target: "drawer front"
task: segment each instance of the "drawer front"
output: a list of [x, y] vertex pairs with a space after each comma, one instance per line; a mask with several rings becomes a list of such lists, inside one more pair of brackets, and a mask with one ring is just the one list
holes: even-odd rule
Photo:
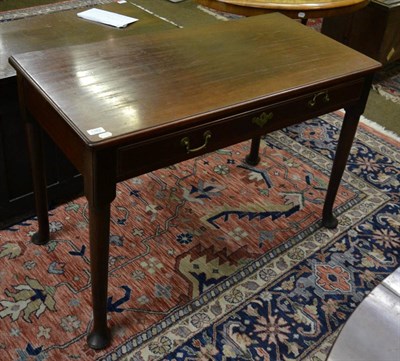
[[209, 152], [279, 129], [295, 124], [340, 108], [359, 99], [363, 88], [363, 81], [361, 80], [343, 85], [321, 90], [292, 99], [212, 122], [149, 140], [119, 148], [117, 152], [117, 174], [118, 180], [129, 178]]
[[349, 104], [359, 101], [363, 92], [364, 80], [358, 80], [346, 84], [320, 90], [282, 102], [280, 102], [271, 106], [253, 111], [251, 117], [251, 123], [262, 129], [262, 135], [295, 124], [300, 123], [311, 118], [322, 115], [341, 108]]

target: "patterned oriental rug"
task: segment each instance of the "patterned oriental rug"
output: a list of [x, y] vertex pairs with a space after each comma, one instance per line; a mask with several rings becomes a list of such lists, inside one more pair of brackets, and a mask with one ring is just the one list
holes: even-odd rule
[[380, 133], [364, 123], [360, 125], [335, 206], [340, 221], [337, 230], [321, 228], [321, 213], [332, 161], [343, 114], [337, 112], [267, 135], [262, 143], [260, 164], [254, 168], [241, 162], [249, 150], [250, 143], [246, 142], [123, 182], [118, 185], [118, 195], [112, 206], [108, 316], [114, 337], [109, 349], [97, 353], [86, 346], [86, 336], [91, 326], [91, 315], [87, 203], [83, 197], [51, 210], [51, 241], [44, 247], [30, 243], [30, 236], [37, 228], [37, 220], [31, 219], [0, 232], [0, 347], [3, 360], [119, 360], [132, 361], [155, 360], [325, 360], [338, 332], [355, 309], [371, 290], [400, 265], [400, 248], [400, 141]]
[[392, 101], [396, 103], [400, 104], [400, 60], [384, 67], [382, 71], [379, 71], [376, 75], [374, 80], [373, 87], [379, 94]]

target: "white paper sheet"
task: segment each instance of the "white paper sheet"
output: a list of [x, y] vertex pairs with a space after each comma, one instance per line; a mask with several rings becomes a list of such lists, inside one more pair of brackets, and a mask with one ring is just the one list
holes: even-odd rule
[[129, 24], [138, 21], [138, 19], [122, 15], [116, 13], [95, 8], [94, 8], [78, 13], [78, 17], [92, 21], [120, 28], [126, 27]]

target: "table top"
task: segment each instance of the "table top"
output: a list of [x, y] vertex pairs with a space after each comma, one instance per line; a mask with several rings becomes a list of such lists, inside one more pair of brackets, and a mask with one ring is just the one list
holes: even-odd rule
[[[81, 19], [75, 15], [83, 9], [77, 9], [32, 17], [3, 23], [0, 23], [0, 79], [16, 76], [15, 71], [8, 63], [10, 55], [32, 51], [80, 44], [84, 44], [123, 37], [146, 32], [162, 31], [175, 28], [174, 23], [179, 26], [201, 26], [205, 24], [218, 21], [216, 18], [198, 10], [195, 3], [187, 2], [177, 5], [164, 0], [136, 0], [137, 7], [129, 3], [121, 4], [113, 3], [95, 6], [99, 8], [138, 18], [138, 22], [122, 29], [115, 28]], [[140, 7], [145, 8], [148, 12], [141, 10]]]
[[[221, 22], [203, 27], [193, 27], [127, 37], [91, 44], [45, 50], [12, 56], [10, 62], [45, 97], [88, 146], [99, 147], [130, 141], [137, 141], [164, 134], [172, 129], [180, 129], [218, 119], [229, 110], [234, 114], [241, 110], [245, 110], [248, 103], [264, 105], [284, 98], [289, 94], [293, 96], [307, 88], [313, 89], [320, 84], [328, 84], [353, 79], [374, 71], [381, 64], [320, 34], [280, 14], [276, 13], [226, 22]], [[111, 136], [104, 139], [89, 134], [92, 129], [102, 128]]]

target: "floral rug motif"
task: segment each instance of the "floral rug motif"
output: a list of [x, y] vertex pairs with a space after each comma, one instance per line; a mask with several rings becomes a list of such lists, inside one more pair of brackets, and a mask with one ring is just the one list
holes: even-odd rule
[[377, 72], [374, 79], [373, 88], [381, 95], [387, 99], [399, 104], [400, 104], [400, 61], [397, 61], [385, 66], [381, 71]]
[[32, 219], [0, 232], [0, 350], [6, 360], [228, 360], [324, 360], [339, 331], [356, 307], [371, 290], [398, 267], [400, 259], [400, 208], [399, 195], [400, 143], [365, 125], [360, 125], [335, 206], [340, 221], [336, 230], [321, 227], [321, 212], [343, 113], [335, 112], [266, 136], [262, 143], [260, 164], [252, 168], [241, 161], [249, 151], [250, 142], [245, 142], [120, 183], [112, 209], [110, 243], [108, 316], [113, 336], [112, 345], [107, 349], [97, 353], [86, 346], [86, 336], [91, 326], [91, 314], [87, 202], [81, 198], [52, 210], [50, 214], [51, 240], [47, 246], [35, 246], [28, 239], [37, 227], [36, 219]]

